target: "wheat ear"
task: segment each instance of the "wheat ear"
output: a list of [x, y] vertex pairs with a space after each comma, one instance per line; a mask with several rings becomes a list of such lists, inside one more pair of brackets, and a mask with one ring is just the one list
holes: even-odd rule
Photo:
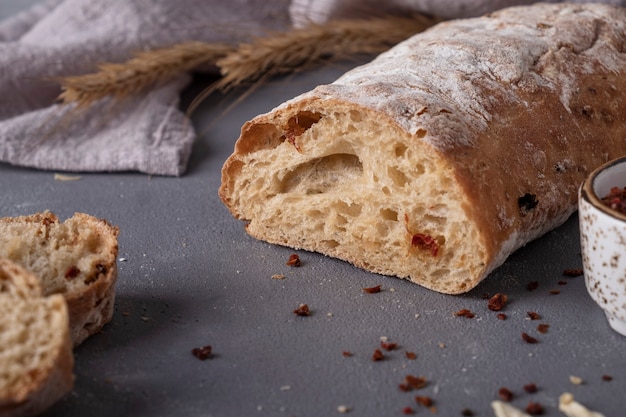
[[127, 62], [102, 64], [98, 73], [62, 78], [61, 83], [62, 92], [59, 98], [63, 103], [76, 103], [80, 106], [87, 106], [104, 97], [125, 98], [151, 87], [156, 84], [161, 84], [181, 74], [209, 64], [215, 64], [219, 69], [223, 78], [195, 99], [189, 108], [194, 109], [210, 92], [218, 90], [225, 91], [245, 83], [252, 82], [279, 74], [298, 71], [324, 60], [348, 58], [355, 55], [379, 53], [436, 23], [436, 19], [420, 15], [408, 17], [398, 17], [390, 16], [366, 19], [336, 20], [322, 25], [312, 24], [304, 28], [271, 34], [237, 46], [197, 42], [188, 42], [139, 54]]
[[432, 25], [434, 20], [421, 15], [409, 17], [387, 17], [352, 20], [336, 20], [322, 25], [312, 24], [303, 28], [259, 38], [250, 43], [242, 44], [234, 51], [217, 60], [216, 64], [221, 69], [222, 78], [217, 82], [219, 90], [227, 90], [243, 83], [253, 81], [258, 78], [296, 71], [307, 67], [318, 62], [330, 59], [345, 59], [361, 54], [376, 54], [383, 51]]
[[215, 62], [233, 49], [232, 45], [215, 43], [188, 42], [140, 53], [130, 60], [123, 63], [107, 63], [100, 65], [98, 73], [65, 77], [60, 80], [62, 92], [58, 99], [63, 103], [77, 103], [79, 107], [86, 107], [101, 99], [111, 96], [118, 99], [125, 98], [154, 86], [171, 80], [181, 74]]

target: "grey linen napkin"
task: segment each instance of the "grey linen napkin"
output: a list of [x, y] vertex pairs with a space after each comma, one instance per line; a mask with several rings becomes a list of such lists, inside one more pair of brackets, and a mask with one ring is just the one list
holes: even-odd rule
[[[397, 13], [416, 12], [433, 15], [446, 19], [475, 17], [507, 7], [521, 5], [527, 5], [539, 2], [535, 0], [388, 0], [384, 1], [376, 0], [293, 0], [289, 10], [295, 27], [300, 27], [312, 22], [320, 24], [325, 22], [332, 18], [361, 16], [377, 12]], [[622, 6], [626, 6], [626, 0], [567, 0], [571, 3], [586, 3], [591, 2]], [[541, 0], [547, 3], [557, 3], [561, 0]]]
[[100, 63], [125, 61], [138, 51], [166, 46], [185, 41], [228, 42], [244, 41], [269, 29], [286, 29], [290, 24], [287, 0], [110, 0], [103, 2], [88, 0], [50, 0], [0, 23], [0, 161], [22, 166], [51, 170], [80, 172], [99, 171], [139, 171], [150, 174], [178, 176], [184, 173], [195, 135], [193, 128], [179, 108], [179, 94], [191, 77], [186, 76], [115, 106], [106, 99], [87, 109], [76, 110], [72, 105], [59, 105], [56, 100], [60, 92], [56, 77], [94, 72]]

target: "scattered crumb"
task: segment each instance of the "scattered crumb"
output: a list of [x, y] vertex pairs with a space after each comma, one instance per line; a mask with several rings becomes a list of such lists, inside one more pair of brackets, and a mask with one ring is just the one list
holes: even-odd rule
[[506, 402], [510, 402], [513, 400], [514, 396], [513, 392], [507, 388], [503, 387], [499, 389], [498, 394], [502, 401]]
[[613, 380], [612, 376], [608, 375], [607, 376], [606, 374], [602, 376], [602, 380], [608, 382]]
[[271, 277], [272, 279], [281, 280], [286, 278], [286, 276], [281, 274], [273, 274]]
[[372, 294], [381, 292], [382, 287], [381, 285], [377, 285], [372, 287], [363, 288], [363, 290], [365, 293]]
[[455, 311], [455, 316], [459, 317], [461, 316], [470, 319], [475, 317], [475, 314], [468, 309], [462, 309], [456, 312]]
[[381, 348], [382, 348], [387, 351], [391, 351], [396, 349], [398, 347], [397, 343], [384, 341], [381, 341]]
[[300, 304], [298, 308], [297, 308], [293, 311], [296, 315], [301, 316], [309, 316], [310, 314], [310, 310], [308, 305], [306, 304]]
[[493, 410], [496, 417], [530, 417], [528, 414], [520, 410], [509, 404], [502, 401], [493, 401], [491, 404]]
[[337, 407], [338, 412], [343, 413], [347, 413], [351, 411], [351, 408], [345, 405], [341, 405]]
[[407, 351], [405, 353], [406, 358], [410, 360], [415, 360], [417, 358], [417, 354], [413, 352]]
[[193, 348], [191, 352], [195, 357], [203, 361], [212, 357], [212, 349], [211, 345], [207, 345], [199, 348]]
[[438, 346], [440, 347], [438, 348], [444, 349], [446, 347], [445, 343], [441, 342], [439, 342]]
[[572, 277], [582, 276], [584, 273], [583, 269], [579, 268], [574, 268], [570, 269], [566, 269], [563, 271], [563, 275], [567, 276]]
[[54, 180], [59, 181], [74, 181], [82, 179], [82, 177], [81, 176], [69, 175], [65, 174], [55, 173], [54, 176]]
[[384, 355], [380, 349], [375, 349], [375, 350], [372, 356], [372, 360], [375, 361], [379, 361], [384, 359]]
[[127, 260], [127, 258], [121, 257], [117, 259], [119, 260], [118, 261], [122, 262], [126, 262]]
[[498, 293], [488, 299], [488, 309], [492, 311], [498, 311], [502, 310], [505, 306], [508, 300], [508, 299], [507, 295], [499, 293]]
[[583, 384], [583, 380], [581, 377], [575, 376], [574, 377], [573, 375], [569, 377], [570, 382], [575, 385], [581, 385]]
[[289, 385], [285, 385], [280, 387], [280, 391], [287, 391], [291, 389], [291, 386]]
[[327, 317], [333, 317], [333, 313], [332, 312], [328, 312], [327, 315]]
[[296, 254], [291, 254], [288, 261], [286, 263], [287, 266], [296, 267], [300, 267], [301, 265], [301, 261], [298, 255]]
[[544, 413], [544, 409], [542, 405], [539, 403], [530, 401], [526, 407], [526, 412], [532, 415], [541, 415]]
[[529, 311], [528, 313], [527, 311], [527, 315], [530, 320], [538, 320], [542, 317], [539, 314], [533, 311]]
[[524, 384], [523, 388], [525, 392], [531, 394], [531, 393], [535, 393], [539, 390], [538, 389], [535, 383]]
[[537, 327], [538, 332], [542, 334], [546, 334], [547, 333], [550, 326], [547, 324], [539, 324]]
[[534, 344], [538, 343], [538, 340], [524, 332], [522, 334], [522, 339], [526, 342], [530, 344]]
[[598, 412], [591, 411], [576, 401], [571, 393], [563, 393], [559, 398], [559, 404], [558, 409], [562, 412], [568, 417], [604, 417], [604, 415]]

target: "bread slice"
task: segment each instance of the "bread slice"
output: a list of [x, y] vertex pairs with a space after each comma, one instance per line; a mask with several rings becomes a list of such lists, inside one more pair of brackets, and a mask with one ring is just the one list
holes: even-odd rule
[[401, 277], [442, 293], [457, 294], [471, 290], [515, 250], [564, 222], [576, 210], [577, 188], [589, 172], [602, 163], [626, 152], [626, 9], [598, 4], [576, 5], [561, 3], [508, 8], [482, 17], [444, 22], [403, 42], [364, 66], [351, 70], [330, 85], [320, 86], [246, 123], [231, 155], [223, 165], [220, 197], [235, 217], [246, 221], [248, 234], [269, 242], [322, 253], [345, 260], [373, 272]]
[[62, 223], [51, 211], [25, 216], [0, 218], [0, 257], [9, 259], [21, 265], [33, 273], [40, 279], [44, 295], [63, 294], [68, 306], [72, 339], [75, 346], [81, 343], [89, 336], [99, 331], [112, 318], [115, 294], [115, 283], [117, 278], [118, 228], [111, 225], [106, 221], [83, 213], [77, 213]]
[[38, 278], [18, 265], [6, 259], [0, 259], [0, 414], [4, 417], [29, 416], [37, 414], [58, 400], [72, 389], [74, 378], [73, 373], [74, 359], [72, 349], [72, 342], [69, 330], [69, 317], [66, 303], [62, 295], [56, 294], [48, 296], [43, 295]]

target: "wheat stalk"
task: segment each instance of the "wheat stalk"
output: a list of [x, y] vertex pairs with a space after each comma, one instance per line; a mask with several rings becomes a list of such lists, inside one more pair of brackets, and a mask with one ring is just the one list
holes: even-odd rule
[[277, 75], [305, 68], [322, 60], [347, 58], [358, 54], [377, 54], [432, 25], [433, 20], [420, 15], [412, 17], [389, 17], [353, 20], [336, 20], [323, 25], [312, 24], [304, 28], [259, 38], [250, 43], [243, 44], [216, 62], [223, 76], [218, 82], [218, 89], [226, 90], [267, 75]]
[[118, 99], [122, 99], [173, 79], [181, 74], [214, 62], [234, 49], [232, 45], [216, 43], [188, 42], [140, 53], [130, 60], [123, 63], [107, 63], [100, 65], [98, 73], [65, 77], [60, 80], [62, 92], [59, 96], [59, 100], [64, 104], [75, 103], [80, 107], [86, 107], [101, 99], [111, 96]]
[[218, 90], [227, 91], [242, 84], [269, 78], [275, 75], [301, 70], [316, 63], [330, 59], [344, 59], [355, 55], [379, 53], [436, 23], [436, 19], [418, 15], [409, 17], [385, 17], [334, 21], [321, 25], [312, 24], [304, 28], [271, 34], [237, 46], [197, 42], [189, 42], [141, 53], [125, 63], [109, 63], [101, 65], [98, 73], [61, 78], [62, 93], [58, 98], [64, 103], [77, 103], [81, 108], [109, 96], [119, 99], [125, 98], [172, 79], [182, 73], [197, 69], [208, 64], [214, 64], [219, 68], [222, 78], [195, 99], [189, 108], [194, 109], [209, 93]]

